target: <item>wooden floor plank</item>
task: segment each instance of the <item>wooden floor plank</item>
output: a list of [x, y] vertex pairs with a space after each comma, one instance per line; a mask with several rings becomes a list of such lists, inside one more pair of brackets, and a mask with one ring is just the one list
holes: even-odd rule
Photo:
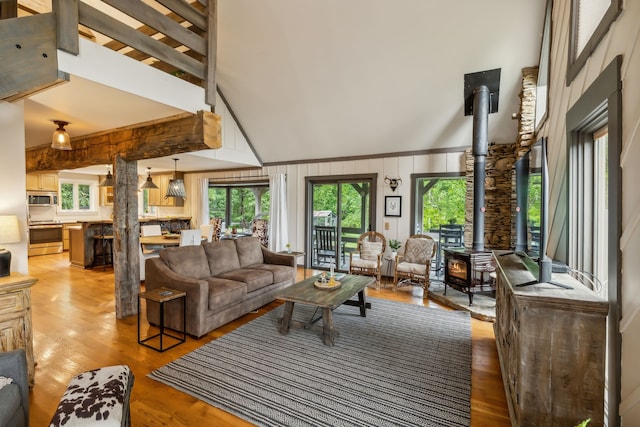
[[[131, 403], [133, 426], [186, 426], [205, 425], [228, 426], [252, 426], [249, 423], [165, 385], [147, 378], [149, 372], [235, 329], [281, 304], [277, 301], [215, 330], [198, 340], [188, 337], [186, 342], [162, 354], [137, 344], [137, 320], [135, 315], [119, 321], [115, 316], [113, 272], [108, 269], [84, 270], [70, 267], [67, 253], [29, 258], [29, 274], [40, 279], [32, 289], [34, 348], [36, 363], [35, 384], [30, 394], [31, 426], [47, 425], [70, 379], [78, 373], [93, 368], [118, 364], [128, 364], [135, 374]], [[472, 319], [472, 373], [471, 426], [510, 426], [504, 390], [496, 350], [492, 323]], [[366, 289], [369, 296], [445, 309], [434, 301], [422, 299], [422, 288], [405, 287], [393, 292], [389, 286], [380, 290]], [[298, 279], [303, 279], [303, 271], [299, 270]]]

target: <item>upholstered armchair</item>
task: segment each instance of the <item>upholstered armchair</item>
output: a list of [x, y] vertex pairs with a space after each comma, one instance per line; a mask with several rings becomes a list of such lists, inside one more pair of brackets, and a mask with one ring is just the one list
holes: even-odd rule
[[381, 233], [373, 231], [369, 231], [360, 236], [357, 243], [357, 247], [355, 252], [350, 252], [350, 274], [369, 275], [376, 278], [376, 289], [379, 289], [381, 280], [382, 258], [386, 248], [386, 238]]
[[211, 241], [219, 241], [220, 239], [221, 230], [222, 224], [222, 219], [220, 218], [215, 217], [210, 219], [210, 224], [213, 228], [212, 233], [212, 237]]
[[264, 219], [254, 219], [252, 226], [252, 236], [257, 237], [263, 247], [268, 247], [268, 220]]
[[[26, 356], [23, 349], [4, 352], [0, 352], [0, 377], [10, 378], [11, 382], [0, 388], [0, 426], [29, 426], [29, 391]], [[3, 384], [9, 380], [2, 380]]]
[[437, 252], [437, 246], [434, 240], [430, 235], [411, 235], [397, 254], [394, 276], [394, 291], [399, 287], [405, 285], [417, 285], [423, 287], [424, 291], [426, 297], [430, 281], [429, 283], [430, 266], [433, 258]]

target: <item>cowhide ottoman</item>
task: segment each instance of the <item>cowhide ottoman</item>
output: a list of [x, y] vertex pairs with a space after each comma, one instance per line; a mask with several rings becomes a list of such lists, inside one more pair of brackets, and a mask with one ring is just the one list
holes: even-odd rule
[[134, 377], [129, 367], [125, 365], [119, 365], [100, 368], [80, 373], [71, 380], [64, 394], [50, 423], [50, 427], [65, 426], [83, 426], [87, 425], [106, 426], [130, 426], [129, 399]]

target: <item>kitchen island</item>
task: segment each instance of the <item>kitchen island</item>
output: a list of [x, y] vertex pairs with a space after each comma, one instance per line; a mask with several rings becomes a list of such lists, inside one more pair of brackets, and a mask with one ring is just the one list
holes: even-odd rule
[[[99, 220], [97, 221], [78, 221], [77, 225], [69, 227], [69, 260], [71, 266], [82, 268], [92, 268], [96, 257], [102, 255], [100, 252], [102, 246], [98, 246], [97, 253], [94, 249], [94, 236], [113, 236], [113, 220]], [[176, 233], [183, 229], [187, 229], [191, 228], [191, 217], [149, 217], [139, 219], [140, 225], [154, 225], [159, 224], [163, 232], [170, 233]]]

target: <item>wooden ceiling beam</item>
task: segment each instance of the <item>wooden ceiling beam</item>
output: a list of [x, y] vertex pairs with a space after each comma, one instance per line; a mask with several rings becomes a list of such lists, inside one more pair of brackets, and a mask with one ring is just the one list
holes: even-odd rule
[[103, 164], [112, 164], [116, 155], [127, 161], [134, 161], [155, 158], [196, 151], [222, 148], [220, 116], [208, 111], [199, 111], [196, 115], [188, 113], [169, 118], [93, 134], [71, 139], [72, 150], [67, 151], [53, 149], [48, 146], [33, 147], [26, 150], [26, 173], [72, 169]]

